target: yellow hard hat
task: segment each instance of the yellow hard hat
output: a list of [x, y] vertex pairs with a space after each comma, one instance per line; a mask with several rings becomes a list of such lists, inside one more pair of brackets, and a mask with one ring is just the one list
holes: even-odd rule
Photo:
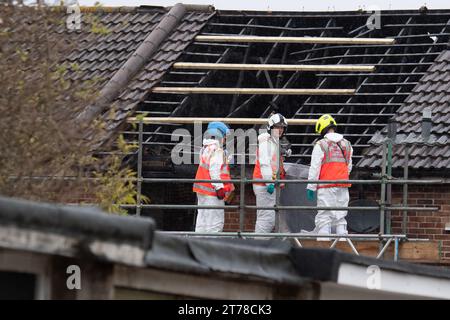
[[331, 126], [337, 126], [337, 124], [333, 117], [329, 114], [324, 114], [318, 119], [316, 123], [315, 128], [316, 133], [322, 134], [323, 130]]

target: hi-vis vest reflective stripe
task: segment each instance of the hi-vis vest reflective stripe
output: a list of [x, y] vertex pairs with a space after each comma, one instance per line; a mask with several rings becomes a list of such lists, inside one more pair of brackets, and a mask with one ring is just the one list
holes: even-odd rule
[[[319, 180], [349, 180], [348, 164], [350, 160], [350, 142], [344, 139], [339, 141], [340, 149], [336, 142], [333, 142], [327, 139], [323, 139], [318, 142], [324, 154], [324, 156], [322, 160], [322, 164], [320, 173]], [[341, 184], [337, 183], [331, 184], [318, 184], [318, 188], [345, 187], [350, 187], [352, 184], [344, 183]]]
[[[204, 180], [212, 180], [209, 172], [210, 164], [210, 155], [206, 157], [200, 157], [200, 163], [196, 174], [195, 179]], [[193, 191], [205, 195], [216, 196], [216, 191], [214, 187], [211, 183], [207, 182], [195, 182], [193, 185]], [[220, 176], [220, 180], [229, 180], [231, 179], [229, 167], [227, 163], [225, 156], [224, 161], [221, 167]], [[231, 183], [224, 183], [224, 189], [226, 190], [225, 199], [229, 198], [228, 197], [234, 189], [234, 185]]]
[[[264, 180], [261, 171], [260, 163], [259, 158], [259, 148], [257, 148], [256, 155], [256, 160], [254, 169], [253, 174], [253, 180], [257, 180], [259, 179]], [[272, 157], [270, 162], [272, 170], [272, 179], [274, 180], [276, 179], [277, 171], [277, 156], [275, 152], [272, 156]], [[283, 157], [281, 157], [280, 160], [280, 179], [285, 179], [285, 172], [283, 162]], [[263, 186], [267, 184], [265, 183], [253, 183], [256, 185], [261, 185]]]

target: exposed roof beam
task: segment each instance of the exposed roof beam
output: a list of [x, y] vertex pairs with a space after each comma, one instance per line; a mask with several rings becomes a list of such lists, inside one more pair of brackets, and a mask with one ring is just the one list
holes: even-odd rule
[[154, 87], [151, 91], [154, 93], [185, 94], [249, 94], [272, 95], [348, 95], [356, 93], [354, 89], [292, 89], [288, 88], [284, 89], [280, 88], [275, 89], [263, 88], [235, 88], [213, 87]]
[[359, 71], [364, 72], [372, 72], [375, 70], [375, 66], [365, 65], [292, 65], [270, 64], [243, 64], [223, 63], [219, 64], [213, 63], [204, 63], [182, 62], [177, 62], [172, 66], [176, 69], [205, 69], [228, 70], [252, 70], [258, 71], [262, 70], [275, 71], [325, 71], [348, 72], [355, 72]]
[[[438, 47], [447, 46], [447, 43], [427, 43], [405, 44], [395, 43], [397, 44], [379, 45], [363, 45], [358, 47], [359, 49], [366, 48], [388, 48], [392, 47], [397, 48], [424, 47], [425, 45], [428, 47]], [[323, 51], [329, 49], [345, 49], [348, 47], [344, 46], [323, 46], [319, 48], [318, 48], [302, 50], [303, 51], [296, 51], [289, 54], [290, 56], [294, 55], [303, 54], [316, 51]]]
[[319, 43], [346, 44], [391, 44], [395, 43], [395, 39], [386, 38], [382, 39], [382, 38], [377, 39], [373, 38], [350, 38], [328, 37], [287, 37], [265, 36], [211, 36], [199, 35], [195, 37], [195, 41], [214, 42], [256, 42], [271, 43], [275, 42], [288, 43], [309, 43], [315, 44]]
[[[200, 122], [204, 123], [218, 121], [231, 124], [248, 124], [252, 125], [257, 124], [267, 124], [267, 119], [255, 118], [223, 118], [205, 117], [201, 118], [197, 117], [145, 117], [139, 118], [135, 117], [131, 117], [126, 120], [130, 123], [139, 123], [141, 120], [144, 124], [163, 123], [180, 123], [191, 124]], [[316, 119], [287, 119], [289, 125], [313, 125], [316, 123]]]
[[[414, 76], [422, 76], [426, 74], [422, 72], [418, 73], [400, 73], [402, 72], [396, 73], [386, 73], [380, 72], [378, 73], [373, 73], [367, 74], [363, 73], [353, 74], [345, 74], [345, 76], [355, 76], [378, 77], [397, 76], [409, 76], [407, 77]], [[325, 77], [342, 76], [341, 74], [316, 74], [316, 76]]]
[[[251, 27], [256, 29], [258, 28], [265, 29], [278, 30], [299, 31], [323, 31], [324, 29], [331, 30], [341, 30], [344, 28], [342, 27], [299, 27], [301, 28], [289, 27], [278, 26], [268, 25], [252, 25]], [[210, 23], [207, 25], [211, 26], [228, 27], [244, 27], [248, 26], [246, 24], [226, 23]], [[212, 35], [212, 32], [211, 34], [208, 35]]]

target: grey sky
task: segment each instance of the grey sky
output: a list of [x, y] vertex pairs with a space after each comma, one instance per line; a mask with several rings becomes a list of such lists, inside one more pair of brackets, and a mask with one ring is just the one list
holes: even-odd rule
[[[98, 0], [104, 6], [133, 6], [146, 5], [171, 6], [179, 2], [194, 4], [209, 4], [215, 6], [216, 9], [229, 10], [261, 10], [300, 11], [331, 11], [356, 10], [359, 8], [370, 10], [370, 6], [378, 6], [381, 10], [398, 9], [418, 9], [424, 4], [430, 9], [450, 9], [450, 0], [444, 0], [425, 1], [417, 0], [356, 0], [310, 0], [306, 1], [294, 0], [187, 0], [183, 1], [179, 0], [107, 0]], [[93, 5], [97, 0], [79, 0], [80, 5]]]

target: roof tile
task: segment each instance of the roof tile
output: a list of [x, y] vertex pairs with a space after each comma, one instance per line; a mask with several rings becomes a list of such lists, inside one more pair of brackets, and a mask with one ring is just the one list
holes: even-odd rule
[[[434, 168], [443, 169], [450, 169], [450, 55], [450, 49], [446, 49], [440, 54], [416, 87], [413, 90], [402, 106], [397, 112], [395, 119], [399, 124], [396, 143], [410, 144], [410, 167], [417, 169], [430, 169]], [[376, 152], [381, 150], [378, 146], [384, 140], [385, 131], [378, 133], [368, 142], [374, 146], [364, 153], [363, 158], [359, 161], [358, 166], [368, 168], [375, 168], [380, 157]], [[431, 108], [432, 114], [432, 121], [431, 136], [425, 145], [421, 137], [422, 119], [422, 112], [427, 107]], [[394, 163], [394, 167], [401, 166]]]

